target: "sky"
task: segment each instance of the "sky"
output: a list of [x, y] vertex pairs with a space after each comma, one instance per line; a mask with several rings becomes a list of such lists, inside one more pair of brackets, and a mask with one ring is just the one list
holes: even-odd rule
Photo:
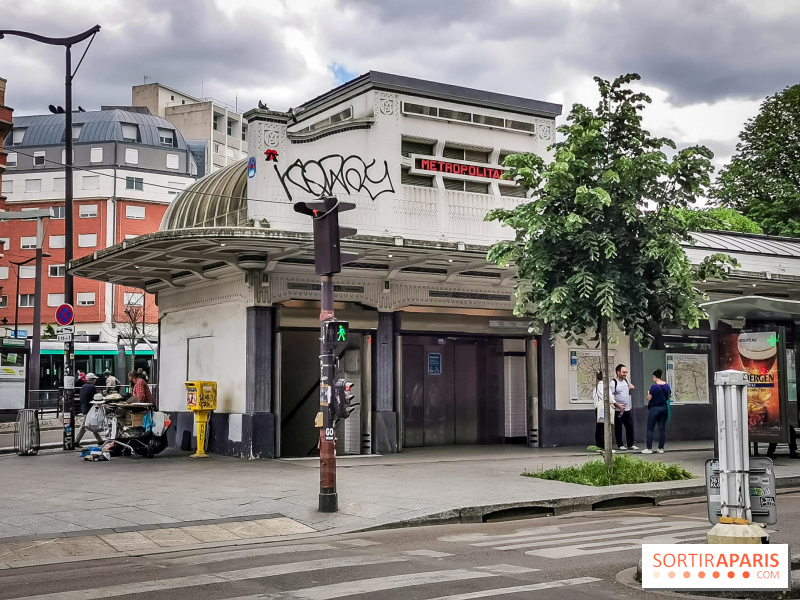
[[[53, 37], [73, 36], [99, 23], [101, 27], [74, 79], [74, 104], [90, 111], [104, 105], [130, 105], [131, 85], [158, 82], [198, 97], [210, 97], [246, 112], [261, 100], [273, 109], [286, 110], [370, 69], [558, 103], [566, 116], [573, 103], [597, 105], [595, 75], [608, 79], [630, 71], [642, 75], [641, 88], [654, 98], [645, 113], [644, 124], [653, 134], [673, 138], [680, 147], [702, 143], [714, 151], [717, 168], [729, 161], [745, 120], [755, 115], [764, 98], [800, 81], [800, 1], [781, 0], [247, 0], [0, 0], [0, 29], [22, 30]], [[0, 42], [0, 77], [7, 79], [6, 103], [19, 115], [46, 114], [48, 104], [64, 104], [64, 49], [6, 35]], [[73, 65], [79, 61], [86, 43], [73, 47]]]

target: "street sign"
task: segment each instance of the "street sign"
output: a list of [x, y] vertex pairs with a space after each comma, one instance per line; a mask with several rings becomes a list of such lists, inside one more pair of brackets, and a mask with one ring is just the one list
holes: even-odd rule
[[57, 336], [57, 341], [62, 342], [68, 342], [72, 341], [73, 337], [72, 333], [58, 333]]
[[67, 333], [74, 334], [75, 330], [75, 325], [69, 325], [65, 326], [60, 326], [56, 329], [56, 333], [59, 334], [63, 334]]
[[72, 324], [74, 317], [74, 310], [71, 304], [62, 304], [56, 308], [55, 317], [56, 322], [60, 325], [65, 326]]
[[10, 337], [20, 339], [27, 339], [28, 337], [28, 330], [26, 329], [20, 329], [16, 330], [16, 332], [12, 329], [10, 333]]
[[[748, 480], [752, 518], [753, 522], [771, 525], [777, 523], [777, 516], [775, 478], [772, 460], [768, 458], [750, 458]], [[708, 504], [708, 519], [713, 524], [718, 523], [721, 512], [719, 460], [715, 459], [708, 459], [705, 464], [705, 469]]]

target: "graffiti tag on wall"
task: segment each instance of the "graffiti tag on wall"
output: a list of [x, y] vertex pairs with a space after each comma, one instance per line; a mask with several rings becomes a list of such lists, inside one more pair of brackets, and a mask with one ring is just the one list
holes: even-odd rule
[[304, 162], [299, 159], [290, 165], [282, 174], [275, 164], [275, 170], [290, 201], [292, 198], [289, 183], [314, 196], [327, 196], [339, 193], [348, 195], [360, 193], [367, 193], [373, 201], [382, 194], [395, 192], [389, 173], [389, 168], [386, 160], [380, 165], [375, 159], [368, 163], [358, 156], [329, 155], [317, 160], [309, 160]]

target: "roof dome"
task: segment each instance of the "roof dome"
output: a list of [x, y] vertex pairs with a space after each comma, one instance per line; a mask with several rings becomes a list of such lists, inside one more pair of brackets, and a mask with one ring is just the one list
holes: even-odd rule
[[248, 225], [247, 206], [247, 167], [248, 159], [245, 158], [200, 179], [185, 189], [172, 201], [163, 218], [160, 227], [161, 231], [179, 229], [213, 227], [239, 227]]

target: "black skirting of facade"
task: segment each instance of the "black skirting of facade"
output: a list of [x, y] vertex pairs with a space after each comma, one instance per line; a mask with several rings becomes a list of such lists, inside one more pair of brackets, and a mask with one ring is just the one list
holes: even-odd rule
[[[229, 415], [224, 413], [212, 413], [210, 417], [207, 448], [208, 453], [239, 458], [255, 459], [275, 457], [276, 433], [275, 428], [276, 424], [275, 415], [271, 413], [242, 414], [241, 441], [230, 440]], [[172, 413], [173, 424], [168, 433], [168, 444], [185, 451], [196, 450], [197, 440], [193, 434], [195, 414], [189, 412]]]

